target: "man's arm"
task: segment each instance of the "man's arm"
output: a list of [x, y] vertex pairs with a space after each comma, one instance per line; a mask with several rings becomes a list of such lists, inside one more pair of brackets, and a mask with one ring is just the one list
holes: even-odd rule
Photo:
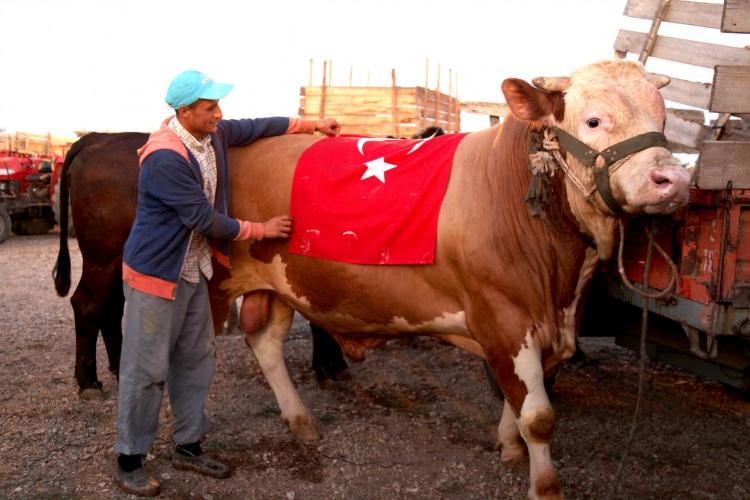
[[240, 226], [237, 220], [217, 212], [208, 201], [200, 183], [186, 161], [174, 152], [168, 151], [158, 151], [149, 156], [141, 166], [141, 181], [155, 199], [174, 210], [181, 221], [185, 226], [205, 236], [226, 239], [233, 239], [239, 234]]
[[317, 131], [330, 136], [337, 135], [340, 131], [340, 124], [334, 118], [325, 118], [317, 120], [303, 120], [299, 118], [273, 117], [264, 118], [233, 120], [223, 120], [219, 123], [224, 135], [227, 147], [243, 146], [261, 138], [287, 134], [296, 134], [301, 133], [312, 134]]

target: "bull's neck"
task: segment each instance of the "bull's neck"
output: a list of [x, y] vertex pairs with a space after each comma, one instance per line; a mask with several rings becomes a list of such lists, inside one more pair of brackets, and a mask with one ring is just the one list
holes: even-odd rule
[[549, 178], [549, 189], [546, 194], [542, 213], [538, 215], [531, 215], [525, 202], [532, 180], [532, 175], [528, 167], [528, 141], [531, 128], [528, 122], [521, 122], [509, 116], [503, 125], [499, 136], [494, 139], [484, 173], [487, 183], [493, 186], [492, 191], [500, 194], [491, 197], [492, 203], [491, 212], [498, 213], [512, 209], [521, 224], [529, 229], [528, 234], [545, 240], [556, 246], [575, 248], [581, 251], [591, 243], [591, 238], [582, 227], [573, 207], [570, 203], [571, 198], [566, 181], [565, 176], [560, 172]]
[[484, 241], [476, 245], [492, 249], [495, 265], [507, 267], [508, 263], [521, 267], [518, 272], [527, 276], [539, 273], [541, 269], [547, 269], [555, 284], [547, 291], [553, 294], [552, 301], [558, 303], [567, 303], [571, 298], [561, 296], [574, 288], [590, 240], [581, 232], [568, 203], [563, 174], [558, 174], [551, 179], [553, 184], [544, 218], [530, 215], [525, 202], [532, 176], [528, 168], [528, 125], [508, 118], [499, 130], [492, 129], [482, 136], [482, 148], [485, 153], [472, 167], [476, 192], [480, 193], [477, 211], [471, 224], [475, 227], [480, 220], [487, 230], [476, 236]]

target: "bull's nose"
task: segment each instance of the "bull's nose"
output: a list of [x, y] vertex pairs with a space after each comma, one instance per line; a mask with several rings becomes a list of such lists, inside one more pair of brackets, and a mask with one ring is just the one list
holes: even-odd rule
[[687, 202], [689, 180], [690, 176], [683, 168], [677, 167], [657, 168], [652, 169], [647, 175], [652, 187], [663, 201], [674, 201], [681, 205]]
[[653, 183], [663, 188], [667, 188], [673, 184], [673, 181], [667, 173], [659, 169], [653, 169], [650, 173], [650, 178]]

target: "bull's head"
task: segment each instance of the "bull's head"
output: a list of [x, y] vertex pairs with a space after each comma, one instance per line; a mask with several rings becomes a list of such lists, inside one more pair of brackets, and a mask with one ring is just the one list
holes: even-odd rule
[[[572, 211], [584, 229], [598, 240], [606, 238], [602, 226], [611, 226], [614, 215], [643, 213], [656, 214], [670, 213], [687, 202], [690, 176], [668, 149], [663, 133], [665, 118], [664, 101], [657, 89], [669, 83], [668, 77], [650, 77], [638, 61], [612, 60], [584, 66], [568, 77], [533, 79], [536, 88], [521, 80], [509, 79], [503, 82], [502, 89], [512, 113], [517, 118], [535, 123], [536, 127], [552, 129], [565, 150], [571, 177], [568, 181], [568, 197]], [[607, 253], [606, 248], [600, 248], [600, 253]], [[577, 193], [574, 184], [580, 184]]]

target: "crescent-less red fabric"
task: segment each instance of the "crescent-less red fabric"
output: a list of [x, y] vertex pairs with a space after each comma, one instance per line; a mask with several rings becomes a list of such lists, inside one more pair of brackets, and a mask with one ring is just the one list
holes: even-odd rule
[[438, 216], [450, 174], [454, 152], [465, 134], [450, 134], [432, 138], [410, 140], [344, 136], [326, 138], [315, 143], [302, 154], [297, 165], [292, 186], [291, 213], [294, 219], [293, 231], [290, 240], [290, 253], [356, 264], [429, 264], [434, 263]]

